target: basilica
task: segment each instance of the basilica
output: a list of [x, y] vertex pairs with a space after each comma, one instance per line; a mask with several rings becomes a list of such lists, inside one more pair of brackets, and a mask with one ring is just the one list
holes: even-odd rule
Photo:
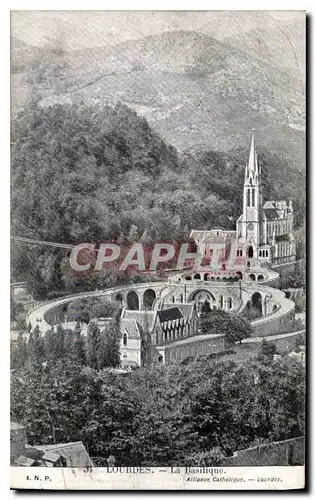
[[243, 212], [237, 220], [235, 231], [216, 229], [206, 231], [192, 230], [190, 235], [194, 240], [199, 250], [205, 259], [211, 259], [220, 244], [225, 250], [222, 266], [228, 265], [223, 262], [229, 260], [229, 267], [244, 267], [249, 268], [261, 266], [266, 267], [274, 267], [284, 263], [294, 262], [296, 258], [296, 247], [293, 235], [293, 209], [291, 201], [264, 201], [262, 190], [261, 175], [261, 168], [258, 162], [255, 141], [255, 131], [253, 129], [249, 158], [245, 171], [243, 194]]

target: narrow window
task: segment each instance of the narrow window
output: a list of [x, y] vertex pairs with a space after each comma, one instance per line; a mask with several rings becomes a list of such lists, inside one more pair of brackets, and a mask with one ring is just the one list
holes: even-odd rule
[[250, 196], [251, 198], [251, 193], [250, 191], [252, 190], [248, 189], [247, 190], [247, 206], [250, 207], [251, 205]]
[[127, 344], [127, 335], [125, 332], [123, 335], [123, 345], [126, 346]]

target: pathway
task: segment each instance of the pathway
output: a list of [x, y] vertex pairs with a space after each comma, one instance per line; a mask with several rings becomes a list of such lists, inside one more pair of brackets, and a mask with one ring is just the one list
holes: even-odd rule
[[284, 338], [290, 337], [301, 334], [305, 333], [305, 329], [297, 331], [268, 336], [249, 338], [242, 340], [242, 344], [249, 343], [263, 342], [261, 341], [264, 339], [268, 341], [279, 340], [280, 340]]

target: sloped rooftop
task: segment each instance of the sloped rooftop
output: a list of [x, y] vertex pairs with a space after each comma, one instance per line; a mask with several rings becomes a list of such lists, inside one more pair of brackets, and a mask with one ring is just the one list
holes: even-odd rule
[[60, 454], [66, 459], [67, 467], [72, 467], [95, 466], [91, 459], [84, 445], [81, 441], [76, 442], [64, 443], [49, 445], [36, 445], [35, 448], [41, 450], [45, 452], [49, 451], [53, 453]]

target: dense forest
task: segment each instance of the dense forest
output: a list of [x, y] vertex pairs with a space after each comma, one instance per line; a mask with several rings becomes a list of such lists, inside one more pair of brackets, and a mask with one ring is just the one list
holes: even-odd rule
[[[245, 150], [233, 151], [229, 154], [216, 151], [190, 151], [181, 153], [161, 139], [149, 126], [146, 120], [121, 103], [114, 108], [107, 105], [81, 103], [45, 105], [35, 98], [12, 119], [12, 154], [11, 183], [12, 235], [73, 244], [84, 242], [98, 243], [111, 240], [123, 242], [169, 240], [186, 240], [192, 228], [210, 229], [214, 227], [233, 228], [241, 210], [244, 169], [248, 154]], [[63, 289], [73, 285], [67, 274], [67, 256], [61, 250], [19, 244], [12, 242], [12, 279], [26, 279], [35, 296], [45, 296], [49, 290]], [[305, 183], [303, 173], [272, 153], [258, 150], [262, 166], [264, 195], [266, 199], [292, 198], [294, 202], [297, 229], [304, 225], [304, 201], [301, 193]]]
[[[276, 441], [304, 435], [304, 370], [300, 362], [289, 357], [273, 362], [273, 343], [263, 343], [259, 355], [238, 363], [228, 359], [216, 360], [209, 356], [184, 361], [179, 364], [141, 368], [128, 373], [119, 373], [101, 366], [111, 366], [111, 360], [105, 360], [100, 364], [100, 352], [111, 354], [113, 361], [116, 352], [111, 341], [112, 349], [94, 349], [98, 335], [93, 324], [85, 344], [78, 333], [60, 330], [43, 338], [35, 331], [27, 344], [20, 338], [14, 349], [17, 363], [11, 375], [11, 419], [25, 425], [28, 442], [32, 444], [49, 444], [82, 440], [97, 465], [104, 465], [109, 455], [114, 455], [117, 465], [144, 465], [148, 466], [169, 465], [214, 465], [237, 450], [265, 442]], [[111, 335], [108, 331], [107, 343]]]

